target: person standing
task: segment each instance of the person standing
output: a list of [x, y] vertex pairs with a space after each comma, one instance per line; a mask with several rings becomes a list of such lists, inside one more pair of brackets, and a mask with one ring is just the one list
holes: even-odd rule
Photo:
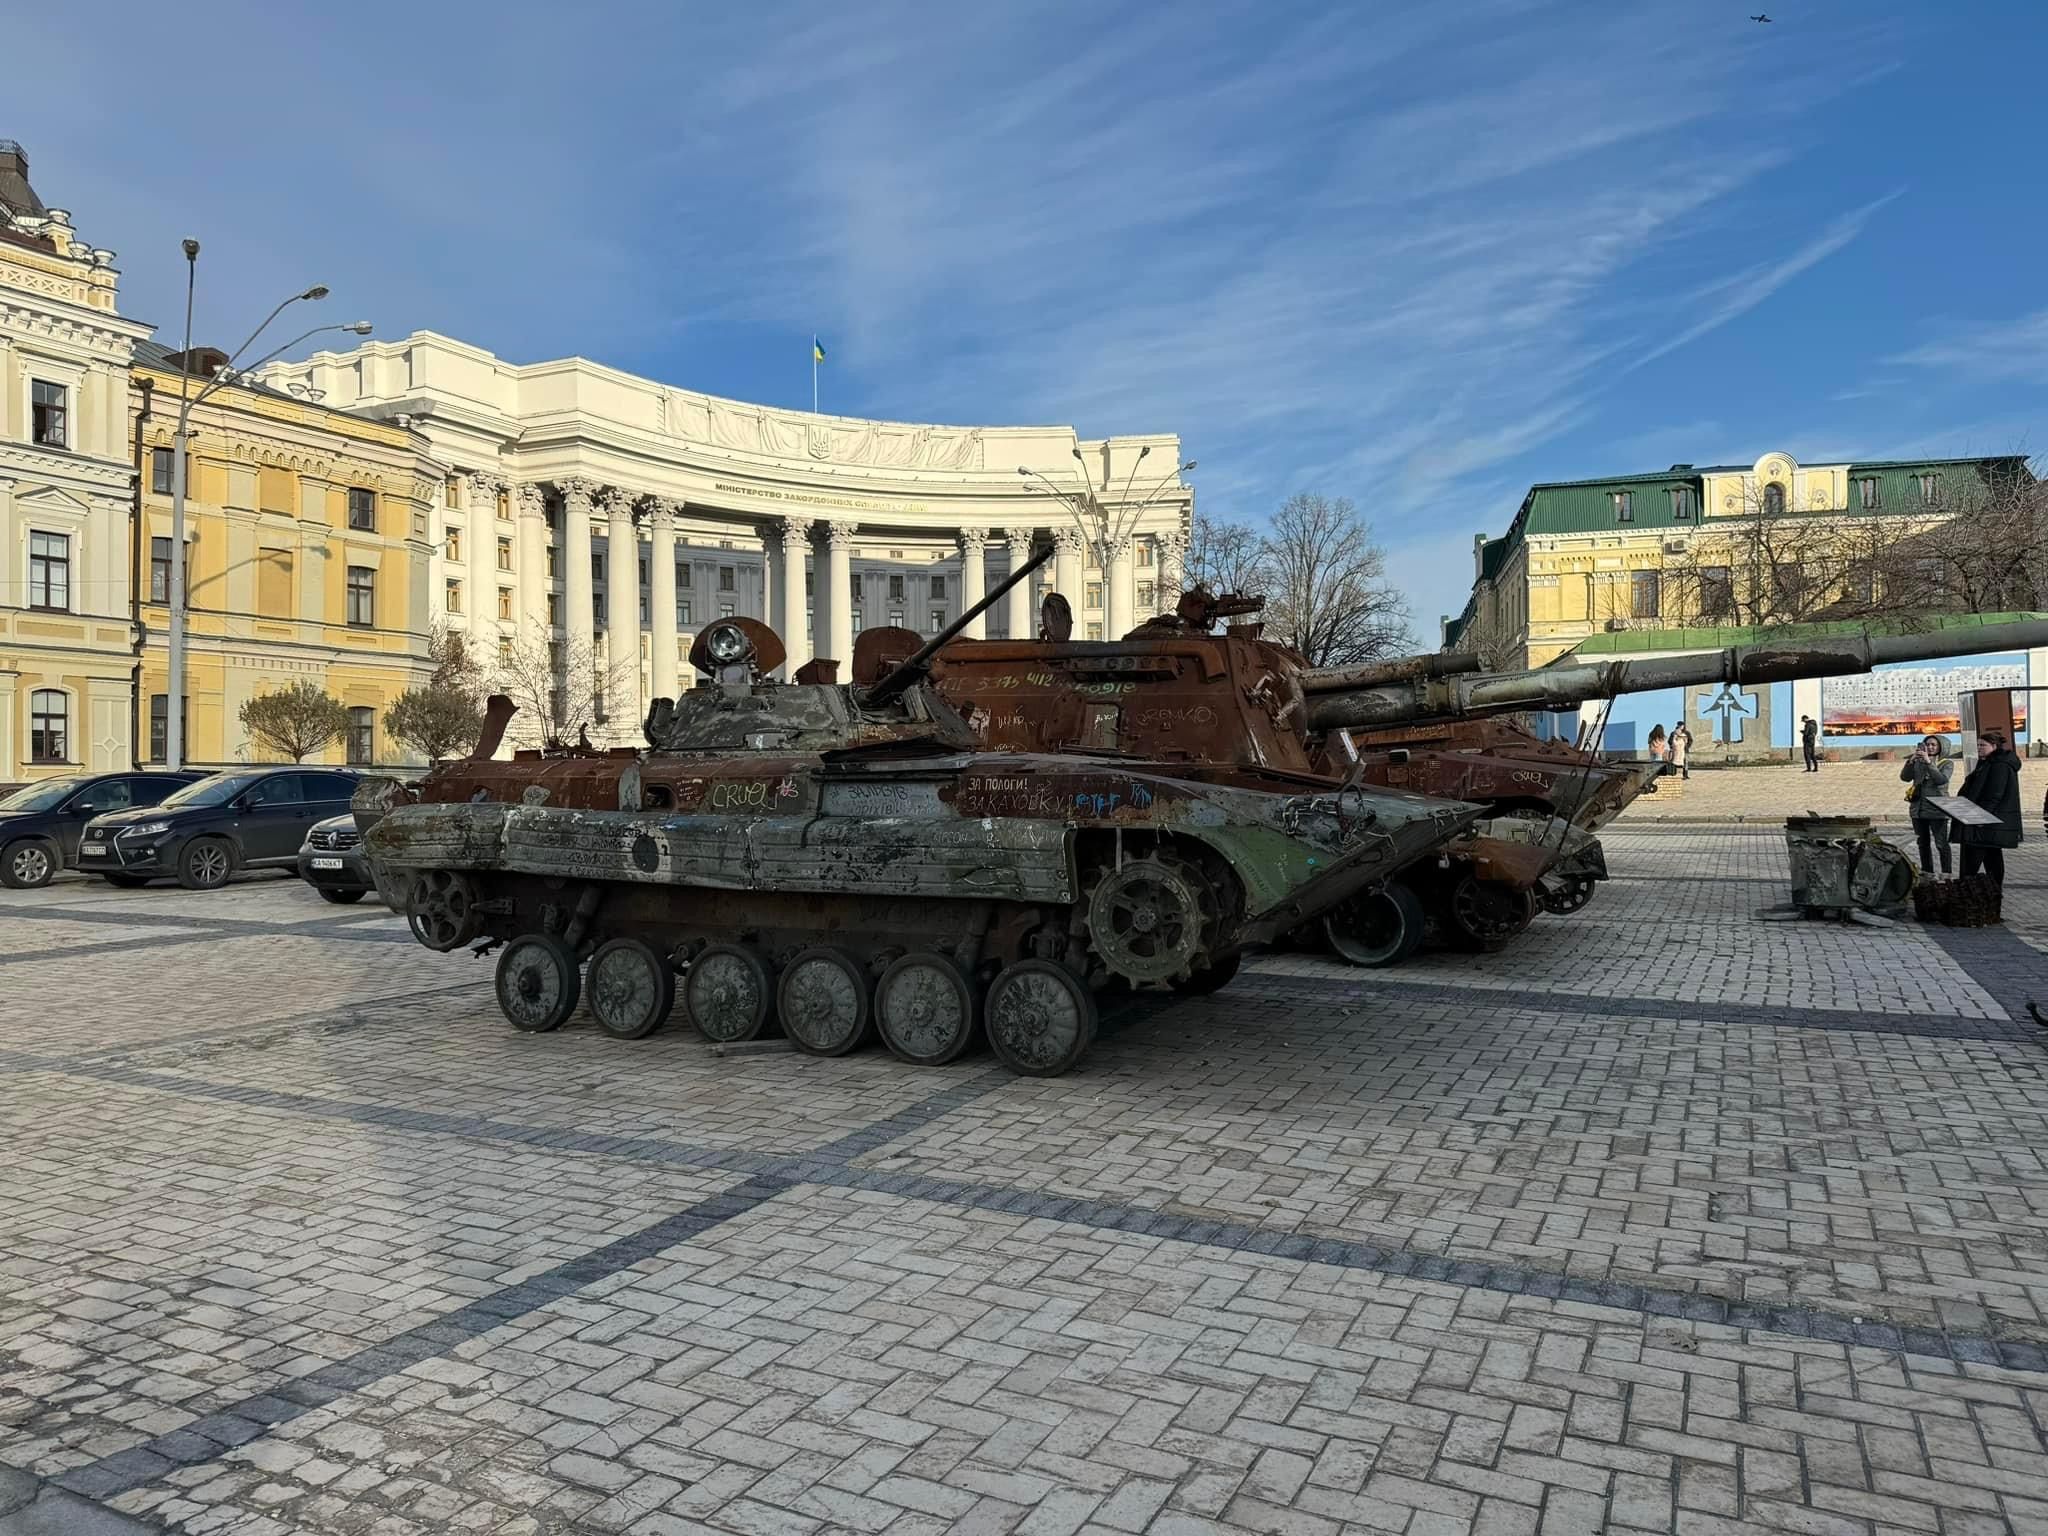
[[1668, 747], [1662, 723], [1653, 725], [1647, 740], [1647, 749], [1651, 759], [1660, 763], [1668, 763]]
[[1997, 823], [1984, 825], [1958, 824], [1953, 837], [1961, 845], [1960, 872], [1965, 879], [1980, 872], [1988, 875], [2002, 888], [2004, 876], [2004, 849], [2018, 846], [2022, 839], [2021, 802], [2019, 788], [2020, 761], [1999, 732], [1985, 732], [1977, 741], [1978, 761], [1960, 788], [1959, 795], [1999, 818]]
[[1689, 779], [1689, 754], [1693, 738], [1688, 726], [1681, 720], [1675, 723], [1669, 736], [1672, 766], [1682, 779]]
[[1933, 855], [1938, 851], [1940, 874], [1946, 878], [1951, 872], [1950, 839], [1952, 820], [1946, 811], [1930, 803], [1933, 798], [1949, 795], [1953, 764], [1945, 755], [1945, 740], [1937, 734], [1926, 736], [1902, 766], [1901, 780], [1909, 784], [1910, 818], [1917, 837], [1920, 869], [1923, 876], [1932, 872]]
[[1819, 723], [1810, 716], [1802, 716], [1801, 736], [1806, 772], [1817, 772], [1819, 765], [1818, 751], [1820, 731]]

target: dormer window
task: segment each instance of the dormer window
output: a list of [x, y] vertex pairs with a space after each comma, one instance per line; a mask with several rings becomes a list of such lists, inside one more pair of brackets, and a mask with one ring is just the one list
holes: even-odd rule
[[1610, 494], [1616, 524], [1633, 523], [1632, 491], [1615, 491]]
[[1769, 482], [1762, 490], [1762, 508], [1764, 515], [1772, 517], [1782, 516], [1786, 509], [1786, 494], [1784, 486], [1777, 482]]
[[1678, 486], [1669, 488], [1671, 507], [1671, 517], [1674, 522], [1683, 522], [1692, 520], [1695, 513], [1695, 505], [1694, 492], [1692, 486]]

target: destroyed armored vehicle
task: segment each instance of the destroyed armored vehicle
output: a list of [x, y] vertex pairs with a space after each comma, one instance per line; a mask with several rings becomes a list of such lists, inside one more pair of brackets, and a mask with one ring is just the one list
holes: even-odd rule
[[[1244, 949], [1298, 927], [1440, 849], [1480, 815], [1479, 807], [1319, 778], [1284, 767], [1216, 775], [1200, 763], [986, 749], [926, 675], [950, 630], [863, 684], [837, 684], [835, 662], [814, 663], [790, 683], [769, 677], [784, 658], [776, 635], [751, 619], [720, 619], [698, 635], [691, 658], [702, 679], [679, 699], [653, 701], [645, 750], [548, 750], [492, 761], [511, 706], [496, 698], [476, 756], [359, 797], [356, 808], [379, 883], [430, 949], [498, 948], [497, 1001], [515, 1027], [541, 1032], [561, 1026], [584, 996], [602, 1030], [632, 1039], [659, 1029], [677, 998], [703, 1035], [721, 1043], [755, 1038], [777, 1021], [797, 1048], [825, 1056], [853, 1050], [874, 1030], [898, 1057], [928, 1065], [953, 1060], [982, 1030], [1007, 1066], [1033, 1076], [1066, 1071], [1090, 1046], [1100, 988], [1159, 984], [1199, 992], [1227, 984]], [[956, 631], [1044, 560], [1042, 554], [956, 622]]]

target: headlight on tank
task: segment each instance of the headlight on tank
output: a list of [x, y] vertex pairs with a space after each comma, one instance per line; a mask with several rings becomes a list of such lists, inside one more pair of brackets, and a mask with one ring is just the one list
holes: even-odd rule
[[749, 639], [739, 626], [721, 622], [712, 627], [705, 636], [706, 655], [720, 667], [739, 666], [749, 658], [752, 648]]

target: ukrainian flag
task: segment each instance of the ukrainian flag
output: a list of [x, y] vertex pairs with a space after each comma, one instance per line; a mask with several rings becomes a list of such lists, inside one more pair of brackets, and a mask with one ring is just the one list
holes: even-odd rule
[[818, 339], [814, 336], [813, 342], [814, 362], [821, 363], [826, 360], [825, 351]]

